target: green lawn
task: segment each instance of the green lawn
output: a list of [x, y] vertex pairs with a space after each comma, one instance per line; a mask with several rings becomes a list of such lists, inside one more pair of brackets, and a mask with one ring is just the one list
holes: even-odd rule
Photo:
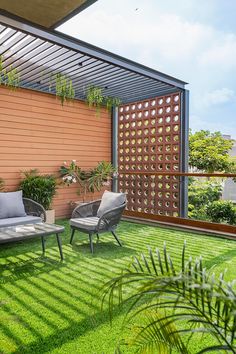
[[[64, 262], [60, 262], [57, 245], [54, 236], [49, 237], [46, 243], [46, 257], [41, 256], [41, 240], [2, 246], [0, 252], [0, 353], [25, 353], [106, 354], [113, 354], [117, 341], [125, 335], [121, 330], [122, 314], [117, 313], [111, 328], [107, 309], [101, 312], [101, 288], [104, 283], [116, 274], [130, 262], [132, 256], [142, 251], [146, 252], [148, 245], [153, 248], [162, 247], [164, 240], [167, 244], [168, 250], [176, 262], [180, 259], [180, 254], [184, 239], [187, 241], [187, 253], [194, 257], [203, 256], [205, 266], [217, 273], [228, 268], [226, 279], [236, 278], [236, 242], [187, 232], [124, 222], [120, 224], [118, 233], [123, 244], [122, 248], [118, 246], [109, 234], [102, 236], [99, 243], [95, 245], [95, 254], [91, 256], [86, 235], [76, 233], [73, 246], [69, 245], [69, 230], [67, 220], [59, 223], [65, 225], [66, 229], [63, 239]], [[127, 349], [124, 353], [132, 353]]]

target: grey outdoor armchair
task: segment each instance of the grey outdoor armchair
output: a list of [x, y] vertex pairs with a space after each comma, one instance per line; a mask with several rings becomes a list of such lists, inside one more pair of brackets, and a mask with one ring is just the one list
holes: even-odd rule
[[[88, 203], [77, 206], [72, 213], [72, 216], [70, 221], [71, 231], [71, 236], [70, 243], [72, 243], [74, 235], [76, 230], [89, 234], [90, 248], [93, 254], [93, 235], [97, 235], [98, 240], [99, 238], [99, 234], [106, 232], [111, 232], [114, 237], [119, 245], [122, 246], [120, 241], [115, 231], [120, 220], [123, 212], [126, 206], [126, 198], [124, 194], [123, 196], [123, 201], [117, 206], [118, 203], [113, 203], [114, 207], [108, 208], [101, 210], [102, 205], [101, 200], [98, 200]], [[117, 194], [119, 193], [112, 193]]]
[[42, 220], [42, 222], [45, 222], [46, 220], [46, 214], [45, 210], [42, 205], [38, 203], [31, 199], [23, 197], [23, 202], [25, 209], [26, 214], [30, 216], [40, 217]]

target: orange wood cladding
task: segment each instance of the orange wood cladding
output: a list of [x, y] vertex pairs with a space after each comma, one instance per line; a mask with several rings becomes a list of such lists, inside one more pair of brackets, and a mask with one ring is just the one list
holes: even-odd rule
[[[17, 189], [20, 179], [20, 171], [36, 168], [43, 173], [57, 173], [63, 161], [77, 160], [78, 165], [85, 169], [93, 167], [101, 160], [111, 161], [111, 117], [104, 108], [98, 117], [95, 110], [88, 108], [84, 102], [78, 101], [67, 103], [62, 107], [60, 102], [53, 95], [22, 89], [12, 91], [7, 88], [0, 86], [0, 175], [5, 181], [7, 190], [12, 191]], [[76, 193], [76, 184], [68, 187], [59, 187], [53, 206], [55, 207], [57, 217], [69, 216], [71, 212], [71, 202], [81, 199]], [[88, 195], [88, 199], [98, 199], [100, 192], [93, 195]]]

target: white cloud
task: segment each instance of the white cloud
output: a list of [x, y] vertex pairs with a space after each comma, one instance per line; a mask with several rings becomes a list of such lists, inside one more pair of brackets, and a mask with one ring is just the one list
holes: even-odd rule
[[[199, 7], [199, 1], [181, 0], [175, 7], [189, 8], [189, 12], [180, 11], [178, 16], [174, 6], [154, 0], [145, 1], [141, 0], [121, 0], [117, 1], [105, 0], [99, 0], [92, 6], [60, 27], [61, 31], [98, 46], [141, 63], [190, 83], [190, 112], [193, 117], [198, 117], [192, 122], [200, 129], [220, 130], [225, 133], [233, 131], [236, 135], [234, 108], [236, 110], [236, 83], [234, 77], [236, 66], [236, 33], [226, 32], [219, 24], [216, 28], [217, 17], [214, 22], [208, 21], [214, 11], [214, 6], [219, 10], [220, 5], [213, 0], [204, 5], [204, 13], [206, 21], [200, 22], [197, 15], [191, 17], [192, 12], [198, 13]], [[235, 102], [229, 110], [224, 111], [228, 103]], [[227, 113], [227, 120], [222, 121], [222, 117]]]
[[235, 59], [236, 55], [236, 35], [229, 33], [216, 33], [211, 44], [208, 49], [204, 51], [201, 55], [199, 59], [199, 63], [204, 66], [211, 66], [211, 69], [216, 68], [223, 72], [234, 69], [236, 68], [236, 63]]
[[229, 129], [225, 126], [224, 122], [217, 122], [204, 120], [198, 116], [196, 115], [190, 115], [189, 123], [190, 127], [193, 131], [193, 132], [201, 130], [208, 130], [212, 132], [220, 131], [221, 132], [224, 134], [229, 134], [231, 133]]
[[[143, 9], [136, 11], [126, 4], [125, 0], [120, 0], [119, 8], [116, 3], [112, 4], [105, 0], [101, 0], [93, 5], [86, 13], [78, 15], [59, 28], [62, 31], [78, 38], [134, 60], [194, 84], [202, 78], [202, 86], [208, 85], [205, 80], [214, 82], [214, 86], [219, 85], [224, 78], [225, 72], [229, 72], [232, 68], [236, 66], [236, 36], [231, 33], [226, 33], [217, 29], [212, 26], [194, 21], [190, 21], [187, 17], [183, 18], [174, 14], [161, 11], [153, 11], [152, 6], [152, 1], [146, 3], [142, 7]], [[121, 10], [126, 8], [126, 12]]]
[[201, 104], [202, 103], [205, 106], [209, 106], [213, 105], [226, 103], [231, 101], [235, 100], [236, 97], [234, 91], [230, 89], [226, 88], [222, 88], [222, 89], [215, 90], [210, 92], [207, 92], [203, 95]]
[[220, 131], [223, 135], [229, 135], [233, 138], [235, 139], [236, 137], [236, 131], [235, 126], [233, 122], [229, 122], [229, 125], [225, 120], [217, 121], [213, 120], [215, 119], [210, 120], [204, 119], [199, 116], [195, 115], [190, 115], [189, 123], [190, 127], [192, 130], [194, 132], [202, 130], [208, 130], [212, 132]]

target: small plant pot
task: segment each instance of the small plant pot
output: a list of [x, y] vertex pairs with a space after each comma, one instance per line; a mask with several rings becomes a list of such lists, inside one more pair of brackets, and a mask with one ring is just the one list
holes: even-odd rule
[[55, 223], [55, 210], [46, 210], [46, 223], [53, 224]]

